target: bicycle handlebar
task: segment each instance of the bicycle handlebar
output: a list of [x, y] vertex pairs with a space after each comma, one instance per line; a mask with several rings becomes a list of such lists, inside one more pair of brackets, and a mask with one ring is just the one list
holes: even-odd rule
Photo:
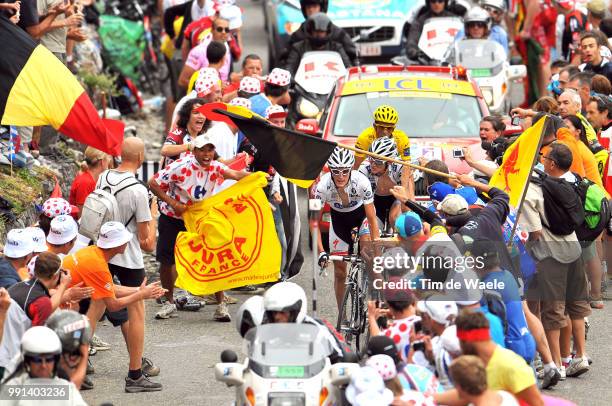
[[363, 261], [361, 257], [354, 255], [345, 255], [347, 256], [339, 255], [329, 255], [328, 261], [338, 261], [345, 262], [358, 263]]

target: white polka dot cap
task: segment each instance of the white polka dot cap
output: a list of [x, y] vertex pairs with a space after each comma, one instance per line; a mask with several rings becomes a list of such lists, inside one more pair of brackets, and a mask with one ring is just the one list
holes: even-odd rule
[[369, 366], [375, 369], [383, 379], [385, 381], [391, 380], [397, 376], [397, 372], [395, 364], [393, 360], [390, 356], [383, 354], [379, 354], [371, 357], [366, 361], [366, 366]]
[[251, 101], [248, 99], [240, 97], [236, 97], [229, 102], [229, 104], [235, 106], [239, 106], [244, 107], [248, 109], [251, 109]]
[[45, 216], [50, 218], [54, 218], [60, 215], [71, 215], [71, 207], [68, 201], [62, 198], [48, 198], [43, 204], [43, 212]]
[[239, 90], [250, 94], [259, 94], [261, 91], [261, 85], [259, 80], [253, 77], [247, 76], [241, 79], [240, 83]]
[[281, 105], [269, 105], [271, 106], [267, 107], [264, 114], [266, 119], [277, 118], [282, 118], [287, 116], [288, 114]]
[[204, 97], [210, 94], [217, 81], [214, 77], [209, 75], [199, 76], [195, 84], [194, 89], [196, 92], [198, 97]]
[[279, 68], [274, 68], [270, 73], [267, 78], [267, 83], [279, 86], [289, 86], [291, 79], [291, 75], [289, 71]]

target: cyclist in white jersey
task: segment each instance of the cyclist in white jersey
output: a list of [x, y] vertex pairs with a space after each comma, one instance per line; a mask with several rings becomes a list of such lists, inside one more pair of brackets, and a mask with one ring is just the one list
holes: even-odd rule
[[[323, 175], [315, 188], [314, 197], [329, 205], [331, 216], [329, 235], [329, 247], [332, 255], [347, 255], [352, 247], [351, 232], [353, 228], [361, 226], [365, 219], [371, 226], [371, 238], [376, 240], [379, 236], [379, 230], [376, 218], [376, 212], [373, 201], [374, 198], [370, 182], [365, 175], [352, 169], [355, 159], [353, 152], [336, 146], [327, 163], [330, 172]], [[334, 287], [337, 303], [339, 307], [344, 295], [347, 272], [346, 262], [334, 261]], [[328, 254], [324, 251], [322, 242], [319, 234], [318, 244], [319, 258], [319, 264], [325, 264], [328, 260]]]

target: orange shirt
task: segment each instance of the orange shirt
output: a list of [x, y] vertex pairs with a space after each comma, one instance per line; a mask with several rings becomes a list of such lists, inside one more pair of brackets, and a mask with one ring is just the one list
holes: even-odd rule
[[95, 290], [92, 295], [92, 300], [97, 300], [105, 298], [115, 297], [113, 279], [101, 249], [95, 246], [88, 246], [78, 251], [74, 254], [69, 255], [64, 258], [62, 265], [63, 268], [69, 271], [72, 278], [71, 287], [83, 281], [85, 286], [91, 287]]

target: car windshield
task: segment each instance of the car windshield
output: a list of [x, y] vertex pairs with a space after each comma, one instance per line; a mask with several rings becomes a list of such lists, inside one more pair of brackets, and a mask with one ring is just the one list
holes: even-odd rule
[[394, 106], [399, 114], [398, 128], [402, 130], [411, 138], [437, 137], [479, 137], [479, 125], [482, 114], [476, 97], [449, 93], [402, 91], [392, 92], [373, 92], [343, 96], [340, 101], [333, 127], [334, 136], [356, 137], [365, 129], [373, 124], [373, 112], [379, 105], [386, 104]]

